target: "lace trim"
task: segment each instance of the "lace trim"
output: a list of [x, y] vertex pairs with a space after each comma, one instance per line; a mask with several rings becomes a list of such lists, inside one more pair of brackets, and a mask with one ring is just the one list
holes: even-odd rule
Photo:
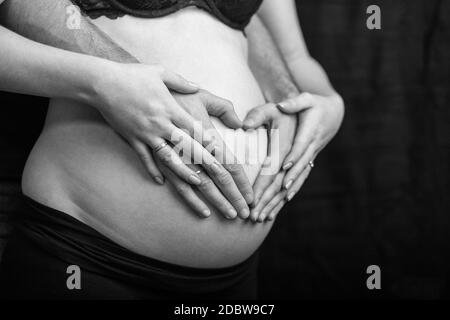
[[102, 0], [71, 0], [75, 5], [79, 6], [82, 12], [91, 18], [94, 19], [98, 18], [102, 16], [105, 16], [111, 19], [116, 19], [125, 15], [125, 13], [118, 10], [112, 6], [109, 2]]

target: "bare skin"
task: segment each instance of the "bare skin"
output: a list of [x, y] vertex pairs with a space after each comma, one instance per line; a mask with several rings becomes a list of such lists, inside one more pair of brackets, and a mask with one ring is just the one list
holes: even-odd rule
[[[241, 262], [257, 249], [271, 228], [271, 223], [256, 225], [248, 221], [223, 219], [212, 207], [209, 219], [200, 220], [169, 185], [160, 186], [146, 177], [144, 168], [131, 148], [117, 136], [94, 109], [66, 100], [51, 100], [45, 129], [31, 154], [23, 175], [23, 192], [40, 202], [65, 212], [92, 226], [116, 242], [138, 253], [162, 260], [194, 267], [219, 267], [228, 266]], [[264, 98], [247, 64], [247, 46], [243, 34], [226, 26], [208, 14], [195, 8], [188, 8], [167, 17], [152, 20], [127, 17], [112, 21], [106, 18], [95, 20], [96, 25], [122, 47], [144, 63], [157, 63], [197, 83], [203, 88], [215, 95], [225, 97], [232, 102], [239, 117], [243, 118], [251, 107], [264, 103]], [[267, 139], [261, 138], [256, 143], [246, 143], [252, 134], [239, 129], [229, 138], [222, 122], [212, 119], [214, 125], [230, 148], [236, 143], [246, 148], [249, 154], [266, 154]], [[245, 157], [240, 159], [250, 182], [254, 181], [259, 171], [260, 163], [245, 165]], [[115, 73], [104, 73], [104, 85], [108, 86], [115, 82]], [[140, 32], [145, 29], [154, 32]]]
[[[273, 115], [273, 108], [268, 108], [267, 114], [272, 115]], [[120, 44], [120, 40], [119, 38], [115, 38], [114, 41], [118, 41]], [[64, 105], [60, 104], [57, 106], [63, 106], [62, 110], [64, 110]], [[214, 83], [209, 87], [209, 88], [213, 88], [214, 87]], [[131, 50], [129, 51], [133, 51], [131, 47], [133, 46], [126, 48]], [[259, 103], [259, 104], [263, 104], [263, 100], [262, 99]], [[209, 86], [205, 84], [204, 88], [208, 88], [208, 87]], [[102, 29], [105, 31], [108, 31], [106, 26], [106, 29]], [[91, 224], [95, 225], [95, 222], [91, 222]], [[126, 43], [122, 46], [127, 47]], [[138, 52], [134, 52], [132, 53], [139, 54], [139, 52]], [[220, 88], [218, 88], [217, 91], [218, 93], [220, 90]], [[155, 56], [152, 56], [152, 61], [154, 57], [155, 59]], [[228, 93], [226, 92], [223, 93], [225, 94], [224, 96]], [[218, 126], [220, 125], [215, 123], [217, 127]], [[252, 173], [247, 170], [247, 173]], [[290, 112], [297, 112], [294, 110]], [[79, 218], [82, 219], [81, 214]], [[164, 239], [164, 237], [161, 237], [161, 239]], [[180, 68], [181, 71], [182, 67], [182, 65]], [[279, 206], [280, 205], [277, 205], [277, 209]], [[128, 40], [126, 36], [125, 38], [127, 40]], [[175, 70], [177, 69], [175, 65]], [[202, 249], [202, 247], [198, 247], [201, 249]], [[142, 250], [145, 251], [145, 248]], [[243, 117], [242, 113], [241, 116], [242, 117]], [[47, 122], [50, 123], [51, 121]], [[195, 77], [196, 76], [192, 77], [195, 78]], [[279, 112], [279, 110], [276, 111]], [[101, 180], [102, 179], [98, 180], [101, 181]], [[179, 228], [182, 229], [182, 228], [183, 227]], [[167, 259], [170, 260], [170, 259], [171, 258]], [[56, 104], [55, 107], [56, 109]], [[238, 112], [239, 114], [239, 109]], [[75, 208], [78, 209], [80, 208]], [[133, 245], [135, 244], [130, 244]], [[104, 25], [103, 27], [105, 27]], [[274, 107], [273, 105], [272, 107]], [[81, 118], [83, 118], [82, 116]], [[93, 122], [95, 122], [94, 120]], [[252, 178], [251, 180], [253, 180]], [[128, 238], [127, 240], [129, 240]], [[119, 240], [118, 242], [120, 242]], [[206, 81], [205, 82], [206, 84]], [[220, 129], [219, 130], [220, 132]], [[113, 153], [114, 155], [114, 152]], [[219, 238], [220, 240], [220, 237]], [[170, 253], [169, 254], [170, 256]]]

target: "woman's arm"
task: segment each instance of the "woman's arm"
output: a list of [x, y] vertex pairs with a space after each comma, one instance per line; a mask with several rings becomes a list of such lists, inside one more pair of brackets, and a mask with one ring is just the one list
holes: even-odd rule
[[[304, 42], [296, 12], [294, 1], [288, 0], [283, 1], [265, 0], [258, 13], [264, 24], [254, 18], [247, 32], [250, 44], [250, 61], [254, 59], [253, 68], [264, 91], [271, 93], [274, 98], [270, 101], [276, 103], [279, 110], [286, 114], [291, 114], [296, 116], [298, 120], [297, 130], [294, 141], [287, 138], [280, 140], [280, 150], [285, 150], [283, 146], [290, 149], [287, 155], [281, 151], [277, 158], [272, 155], [268, 158], [280, 160], [282, 169], [277, 176], [259, 176], [256, 183], [255, 194], [258, 202], [251, 215], [259, 215], [259, 220], [273, 219], [285, 202], [291, 200], [301, 187], [311, 170], [310, 161], [314, 160], [317, 154], [332, 138], [336, 133], [341, 124], [344, 111], [344, 107], [342, 99], [333, 89], [324, 70], [309, 54]], [[277, 122], [278, 127], [285, 128], [291, 125], [286, 119], [282, 119], [277, 113], [273, 112], [273, 108], [266, 105], [254, 109], [248, 115], [244, 122], [244, 128], [254, 128], [266, 122]], [[257, 190], [264, 190], [263, 195]], [[298, 90], [304, 91], [301, 95]]]

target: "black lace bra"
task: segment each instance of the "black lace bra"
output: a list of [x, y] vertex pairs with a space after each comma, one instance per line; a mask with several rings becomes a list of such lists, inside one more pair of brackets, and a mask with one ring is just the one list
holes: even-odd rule
[[72, 0], [72, 2], [79, 6], [83, 12], [93, 19], [103, 16], [113, 19], [127, 14], [139, 17], [150, 18], [160, 17], [170, 14], [188, 6], [195, 6], [208, 12], [230, 27], [241, 30], [248, 24], [252, 16], [257, 10], [263, 0]]

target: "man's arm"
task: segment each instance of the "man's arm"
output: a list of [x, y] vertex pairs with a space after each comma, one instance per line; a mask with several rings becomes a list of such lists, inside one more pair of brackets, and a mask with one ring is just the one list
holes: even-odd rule
[[256, 14], [247, 27], [246, 32], [248, 40], [249, 54], [249, 65], [261, 88], [267, 101], [275, 102], [279, 102], [298, 95], [299, 91], [293, 80], [281, 55], [277, 47], [267, 29]]
[[326, 73], [319, 63], [311, 57], [306, 46], [297, 15], [295, 3], [293, 0], [285, 0], [281, 1], [273, 0], [264, 0], [258, 12], [259, 17], [270, 33], [281, 53], [283, 59], [286, 63], [289, 71], [299, 89], [305, 92], [326, 96], [337, 95], [331, 84]]
[[[0, 7], [0, 22], [9, 29], [29, 39], [58, 48], [94, 56], [118, 62], [127, 63], [135, 63], [139, 61], [136, 58], [118, 45], [107, 35], [96, 26], [83, 16], [70, 16], [74, 11], [72, 10], [68, 11], [68, 8], [77, 8], [68, 0], [35, 0], [31, 1], [21, 0], [7, 0]], [[78, 19], [76, 28], [69, 28], [68, 19]]]

